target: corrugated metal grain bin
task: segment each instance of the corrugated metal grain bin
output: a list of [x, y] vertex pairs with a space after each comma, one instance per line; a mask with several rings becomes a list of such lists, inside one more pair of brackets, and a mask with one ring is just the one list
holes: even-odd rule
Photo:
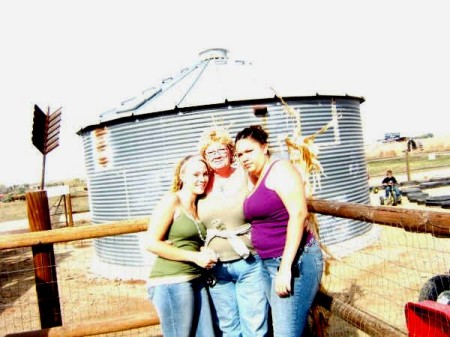
[[[251, 63], [229, 59], [225, 49], [213, 49], [201, 53], [199, 62], [181, 71], [176, 77], [165, 79], [159, 87], [144, 91], [141, 96], [128, 101], [118, 108], [100, 115], [100, 123], [86, 126], [79, 131], [83, 141], [93, 224], [149, 216], [160, 197], [169, 189], [175, 163], [186, 154], [195, 152], [199, 136], [206, 127], [211, 126], [212, 121], [227, 126], [233, 136], [241, 129], [252, 124], [261, 124], [269, 130], [273, 153], [280, 156], [286, 156], [286, 148], [279, 138], [293, 132], [295, 120], [286, 113], [283, 106], [270, 88], [260, 84], [253, 76]], [[300, 111], [303, 136], [314, 134], [332, 119], [333, 124], [327, 131], [317, 137], [315, 143], [320, 149], [319, 159], [324, 169], [321, 188], [314, 194], [318, 198], [369, 204], [369, 189], [360, 112], [360, 108], [363, 98], [345, 95], [316, 95], [309, 96], [296, 96], [282, 97], [291, 107]], [[141, 245], [144, 233], [102, 238], [95, 240], [94, 272], [110, 278], [147, 278], [151, 263], [150, 254], [144, 251]], [[357, 238], [371, 230], [372, 224], [346, 219], [319, 216], [322, 238], [325, 244], [334, 245]]]

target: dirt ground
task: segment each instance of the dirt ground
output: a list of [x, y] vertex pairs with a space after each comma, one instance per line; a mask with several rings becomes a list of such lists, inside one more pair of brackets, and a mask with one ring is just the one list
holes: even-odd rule
[[[156, 314], [153, 307], [147, 299], [145, 280], [111, 280], [98, 277], [92, 269], [91, 263], [94, 252], [93, 240], [85, 240], [70, 243], [54, 245], [54, 250], [61, 311], [63, 324], [69, 326], [93, 320], [114, 319], [120, 320], [121, 315], [137, 312], [148, 312], [148, 316]], [[39, 311], [37, 301], [33, 268], [32, 255], [30, 249], [0, 250], [0, 335], [5, 336], [9, 333], [34, 330], [40, 329]], [[160, 330], [159, 326], [117, 333], [106, 334], [105, 336], [160, 336]]]
[[[365, 309], [370, 313], [387, 321], [401, 329], [405, 328], [403, 308], [404, 303], [415, 298], [420, 285], [432, 274], [445, 269], [450, 255], [448, 239], [435, 239], [428, 235], [419, 235], [394, 228], [381, 227], [380, 239], [377, 243], [339, 261], [331, 263], [331, 274], [324, 277], [323, 284], [327, 291], [346, 300], [346, 302]], [[147, 299], [145, 282], [141, 280], [109, 280], [96, 276], [95, 271], [90, 268], [94, 249], [91, 239], [71, 243], [55, 245], [56, 267], [61, 308], [64, 325], [80, 324], [93, 319], [114, 318], [120, 319], [121, 315], [137, 311], [155, 315], [154, 309]], [[0, 334], [6, 336], [12, 333], [40, 329], [39, 314], [36, 296], [31, 249], [15, 249], [0, 252]], [[365, 334], [344, 323], [334, 316], [329, 318], [327, 336], [366, 336]], [[161, 336], [160, 328], [156, 327], [147, 328], [106, 335], [107, 336]], [[450, 210], [411, 203], [404, 197], [402, 204], [395, 207], [449, 212]], [[433, 176], [450, 176], [450, 170], [424, 173], [412, 179], [428, 179]], [[427, 190], [430, 195], [450, 194], [450, 187]], [[370, 193], [372, 205], [379, 205], [379, 194]], [[373, 185], [377, 184], [381, 177], [373, 177]], [[85, 222], [78, 222], [79, 227], [88, 224]], [[392, 304], [392, 309], [388, 309], [387, 301]], [[439, 245], [444, 245], [445, 249], [441, 249]], [[406, 180], [400, 176], [399, 181]], [[402, 270], [400, 278], [398, 270]]]

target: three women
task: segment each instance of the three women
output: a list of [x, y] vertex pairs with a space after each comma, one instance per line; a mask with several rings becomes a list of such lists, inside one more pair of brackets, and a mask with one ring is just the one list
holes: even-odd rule
[[[269, 153], [267, 133], [260, 126], [252, 126], [239, 132], [235, 140], [237, 156], [248, 176], [237, 166], [233, 166], [234, 143], [226, 132], [209, 131], [200, 143], [200, 151], [212, 169], [210, 185], [206, 187], [208, 181], [206, 164], [200, 161], [179, 171], [184, 176], [185, 193], [169, 197], [167, 202], [162, 200], [160, 213], [156, 212], [150, 228], [155, 226], [156, 217], [161, 217], [153, 231], [150, 249], [164, 259], [182, 261], [195, 268], [184, 274], [177, 276], [177, 280], [194, 284], [199, 272], [192, 263], [211, 270], [217, 281], [209, 290], [220, 329], [224, 336], [267, 336], [267, 298], [271, 307], [274, 337], [301, 336], [306, 327], [308, 311], [319, 288], [323, 267], [322, 253], [313, 235], [305, 225], [308, 213], [306, 205], [305, 186], [300, 174], [288, 160], [274, 160]], [[201, 240], [197, 240], [190, 252], [183, 253], [171, 249], [183, 249], [174, 243], [172, 248], [164, 240], [172, 240], [171, 230], [179, 216], [188, 218], [192, 232], [192, 224], [197, 225], [197, 236], [205, 241], [207, 248], [200, 252]], [[195, 310], [202, 307], [209, 312], [204, 286], [199, 282], [191, 287], [191, 299], [198, 293], [198, 300], [191, 300], [193, 317], [189, 308], [188, 320], [193, 328], [200, 332], [198, 336], [211, 329], [211, 316]], [[154, 296], [158, 291], [165, 296], [171, 292], [152, 286], [148, 292], [159, 312], [165, 336], [173, 336], [165, 333], [167, 318], [163, 297]], [[170, 313], [172, 321], [180, 321], [180, 312]], [[158, 264], [152, 269], [152, 276], [158, 275], [164, 278], [169, 275], [158, 274]], [[208, 229], [207, 237], [200, 226], [199, 218]], [[198, 218], [196, 205], [197, 195], [203, 195], [198, 202]], [[178, 308], [184, 312], [188, 306], [180, 304]], [[219, 256], [219, 261], [209, 250], [214, 250]], [[195, 322], [195, 312], [199, 315], [199, 323]], [[251, 228], [245, 221], [251, 222]]]

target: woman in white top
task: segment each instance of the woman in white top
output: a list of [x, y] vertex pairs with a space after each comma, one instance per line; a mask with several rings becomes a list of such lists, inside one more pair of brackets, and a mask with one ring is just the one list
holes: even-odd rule
[[249, 337], [267, 336], [268, 330], [268, 302], [262, 286], [262, 264], [251, 243], [249, 232], [251, 227], [245, 220], [243, 210], [243, 202], [248, 193], [248, 178], [242, 167], [234, 164], [234, 142], [226, 130], [218, 128], [212, 128], [205, 131], [200, 140], [199, 145], [200, 153], [206, 160], [211, 170], [210, 182], [204, 196], [199, 199], [198, 206], [198, 216], [207, 229], [207, 236], [206, 241], [207, 247], [215, 251], [219, 258], [218, 263], [210, 270], [216, 282], [210, 285], [209, 290], [217, 317], [219, 327], [224, 336]]

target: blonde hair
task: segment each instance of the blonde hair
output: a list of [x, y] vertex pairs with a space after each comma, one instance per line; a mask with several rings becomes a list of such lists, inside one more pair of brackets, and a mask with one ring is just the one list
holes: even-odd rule
[[[317, 136], [325, 132], [331, 126], [334, 121], [330, 121], [318, 131], [314, 134], [309, 136], [303, 137], [301, 133], [300, 112], [294, 109], [285, 102], [282, 97], [275, 93], [275, 96], [279, 98], [287, 114], [296, 119], [296, 126], [293, 133], [293, 138], [286, 136], [285, 140], [288, 150], [290, 160], [300, 173], [305, 183], [305, 190], [307, 199], [312, 197], [316, 186], [320, 188], [321, 182], [321, 176], [323, 173], [323, 168], [318, 158], [318, 147], [314, 146], [314, 141]], [[329, 259], [336, 259], [325, 244], [321, 240], [319, 224], [316, 214], [308, 211], [306, 222], [306, 228], [313, 233], [314, 237], [318, 240], [319, 247], [326, 254], [324, 259], [325, 263], [325, 273], [329, 274]], [[310, 180], [312, 177], [312, 183]]]
[[175, 168], [174, 176], [171, 187], [171, 192], [176, 192], [182, 189], [183, 185], [183, 182], [181, 178], [181, 174], [183, 173], [187, 163], [190, 160], [197, 157], [198, 160], [204, 163], [207, 169], [209, 175], [209, 167], [203, 157], [196, 154], [197, 155], [189, 155], [180, 160], [177, 164]]
[[213, 126], [204, 130], [199, 140], [198, 145], [198, 150], [201, 156], [205, 159], [205, 152], [208, 147], [213, 143], [220, 143], [226, 146], [229, 150], [231, 154], [231, 162], [234, 162], [235, 158], [235, 146], [234, 142], [227, 129], [223, 127], [217, 126]]

